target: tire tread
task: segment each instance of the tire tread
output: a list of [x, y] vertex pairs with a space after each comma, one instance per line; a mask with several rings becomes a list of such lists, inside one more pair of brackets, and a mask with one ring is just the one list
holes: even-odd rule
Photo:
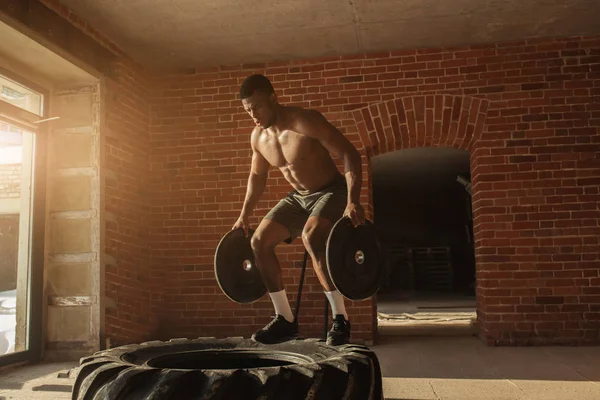
[[[289, 399], [294, 400], [382, 400], [382, 377], [377, 357], [368, 347], [359, 345], [327, 346], [323, 340], [299, 339], [276, 345], [262, 345], [251, 340], [242, 338], [228, 338], [222, 339], [208, 338], [186, 339], [178, 338], [167, 341], [151, 341], [136, 345], [129, 345], [102, 351], [80, 359], [80, 365], [72, 394], [72, 400], [190, 400], [194, 399], [213, 400], [229, 398], [255, 400]], [[282, 366], [246, 369], [177, 369], [150, 367], [146, 363], [154, 357], [188, 350], [263, 350], [282, 351], [301, 355], [311, 360]]]

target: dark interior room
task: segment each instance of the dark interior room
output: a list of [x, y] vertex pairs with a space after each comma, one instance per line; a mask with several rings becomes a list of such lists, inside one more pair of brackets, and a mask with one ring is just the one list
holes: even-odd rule
[[474, 296], [475, 269], [471, 206], [469, 153], [463, 150], [430, 147], [405, 149], [374, 157], [372, 161], [375, 224], [384, 248], [388, 256], [388, 274], [379, 292], [380, 298], [406, 298], [417, 296]]

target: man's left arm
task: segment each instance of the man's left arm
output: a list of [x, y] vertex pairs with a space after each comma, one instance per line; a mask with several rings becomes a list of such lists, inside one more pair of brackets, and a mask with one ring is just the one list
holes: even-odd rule
[[301, 133], [316, 139], [334, 156], [343, 160], [344, 172], [348, 186], [348, 205], [344, 214], [350, 217], [356, 225], [364, 222], [364, 211], [360, 203], [360, 196], [362, 180], [362, 164], [361, 155], [352, 143], [332, 124], [318, 111], [307, 110], [305, 116], [302, 120]]

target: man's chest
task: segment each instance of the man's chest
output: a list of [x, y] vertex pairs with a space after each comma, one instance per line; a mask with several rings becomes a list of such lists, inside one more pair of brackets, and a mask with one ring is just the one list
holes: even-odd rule
[[258, 149], [268, 162], [272, 165], [277, 167], [281, 167], [292, 164], [298, 164], [307, 159], [314, 150], [316, 143], [314, 139], [305, 136], [292, 131], [284, 131], [277, 135], [273, 134], [265, 134], [260, 137], [258, 143]]

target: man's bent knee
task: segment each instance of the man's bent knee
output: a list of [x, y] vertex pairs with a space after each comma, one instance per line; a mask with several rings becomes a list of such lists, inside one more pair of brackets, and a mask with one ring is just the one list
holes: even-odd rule
[[329, 231], [328, 227], [324, 226], [314, 225], [310, 225], [305, 228], [302, 233], [302, 239], [305, 247], [307, 251], [311, 254], [318, 254], [324, 251], [326, 246], [327, 235]]
[[251, 240], [251, 247], [255, 255], [258, 256], [265, 253], [274, 251], [275, 247], [283, 241], [289, 234], [284, 226], [275, 224], [272, 222], [267, 222], [267, 225], [259, 227], [252, 237]]
[[261, 234], [254, 234], [251, 240], [251, 247], [255, 255], [258, 256], [263, 253], [267, 251], [273, 251], [277, 244], [272, 242], [274, 241], [270, 241]]

